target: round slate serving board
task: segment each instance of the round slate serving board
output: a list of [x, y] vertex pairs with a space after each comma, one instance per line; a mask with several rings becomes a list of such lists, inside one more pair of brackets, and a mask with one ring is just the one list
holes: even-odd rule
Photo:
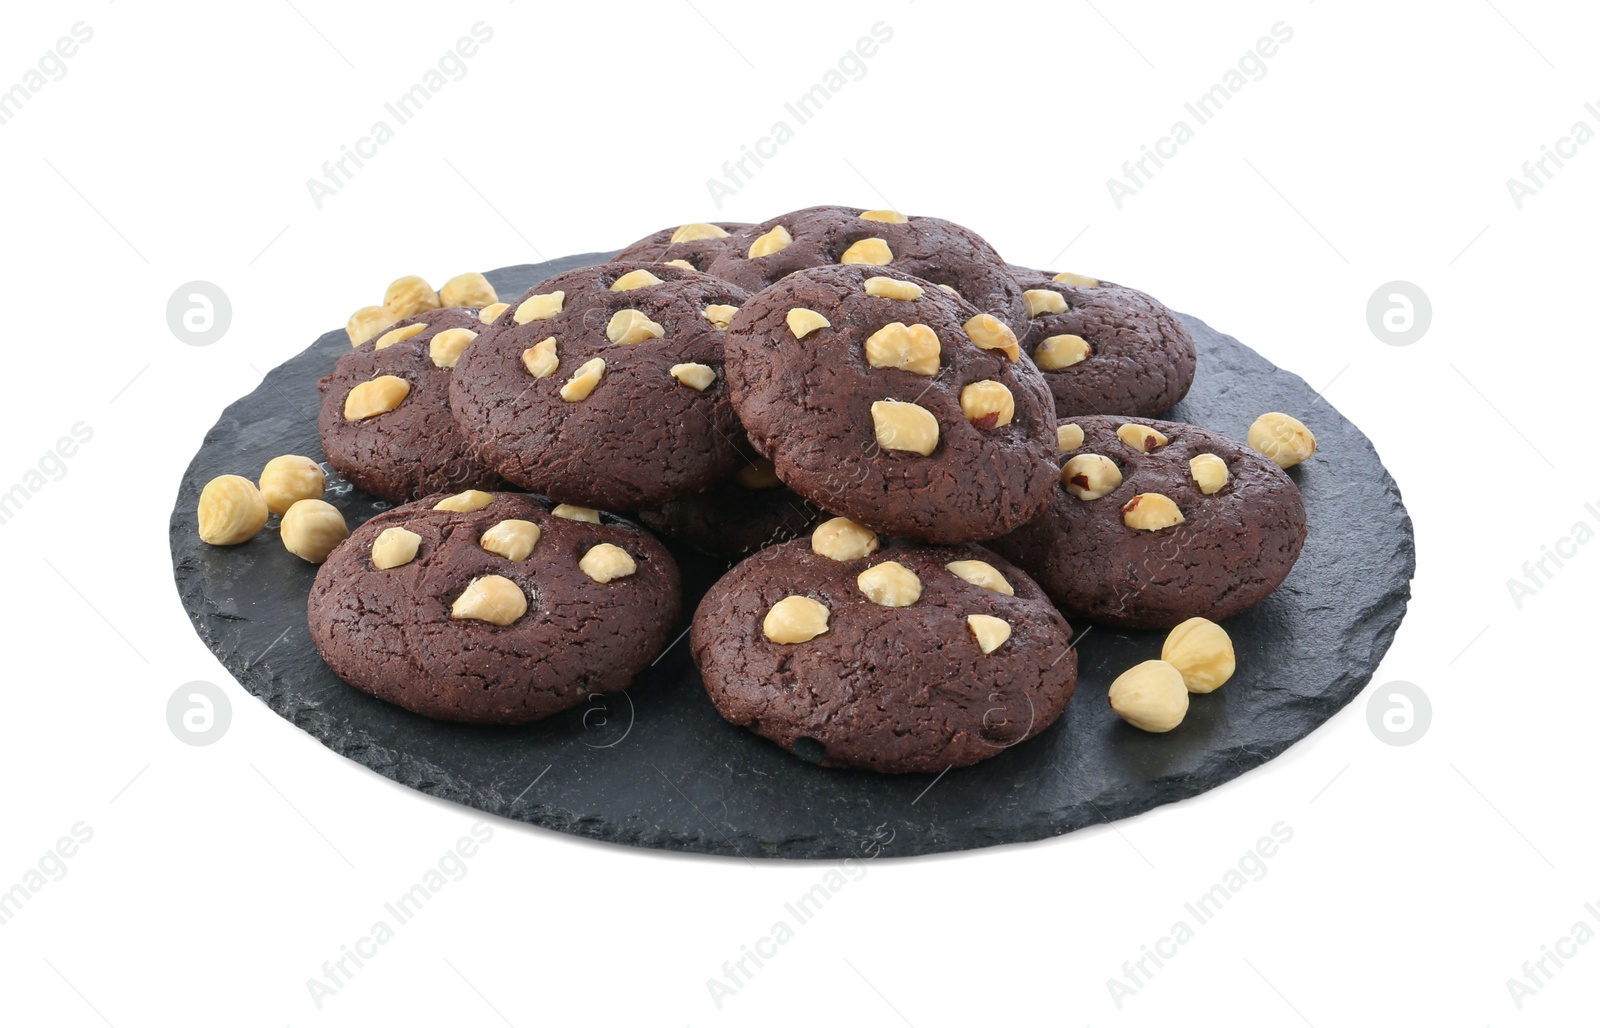
[[[1303, 489], [1310, 536], [1296, 568], [1272, 598], [1226, 624], [1237, 650], [1239, 673], [1217, 693], [1194, 697], [1186, 723], [1168, 735], [1147, 735], [1120, 722], [1106, 705], [1106, 687], [1121, 670], [1159, 655], [1163, 634], [1074, 626], [1081, 635], [1079, 688], [1062, 719], [1044, 733], [979, 765], [936, 775], [891, 776], [816, 767], [717, 717], [681, 639], [622, 692], [536, 724], [507, 730], [432, 722], [347, 687], [322, 662], [308, 639], [305, 604], [316, 569], [283, 550], [275, 519], [253, 541], [233, 548], [210, 548], [197, 538], [194, 511], [200, 487], [218, 473], [256, 474], [268, 460], [285, 452], [319, 456], [316, 382], [349, 347], [343, 331], [329, 332], [222, 413], [182, 479], [171, 521], [170, 540], [177, 591], [200, 636], [248, 691], [334, 751], [421, 792], [550, 829], [627, 845], [750, 857], [905, 856], [1034, 840], [1125, 817], [1201, 793], [1258, 766], [1312, 731], [1353, 698], [1374, 673], [1405, 612], [1415, 560], [1412, 527], [1396, 487], [1367, 439], [1302, 381], [1195, 319], [1184, 317], [1201, 354], [1195, 389], [1167, 418], [1203, 425], [1240, 439], [1259, 412], [1282, 409], [1300, 416], [1318, 436], [1319, 453], [1290, 473]], [[505, 300], [558, 272], [603, 261], [609, 254], [587, 254], [487, 274]], [[686, 588], [684, 627], [700, 595], [727, 565], [679, 547]], [[329, 496], [354, 527], [385, 507], [340, 480], [330, 479]]]

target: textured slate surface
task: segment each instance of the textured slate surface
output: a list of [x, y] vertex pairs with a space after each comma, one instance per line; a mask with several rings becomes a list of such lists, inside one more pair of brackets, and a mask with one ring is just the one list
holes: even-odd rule
[[[199, 634], [249, 693], [341, 755], [427, 794], [555, 830], [628, 845], [751, 857], [840, 858], [882, 848], [884, 856], [904, 856], [1033, 840], [1132, 815], [1206, 791], [1265, 762], [1312, 731], [1352, 699], [1370, 678], [1404, 616], [1415, 559], [1411, 521], [1369, 441], [1296, 376], [1275, 368], [1241, 344], [1186, 316], [1200, 351], [1200, 376], [1190, 396], [1170, 416], [1241, 437], [1259, 412], [1280, 409], [1300, 415], [1318, 435], [1319, 454], [1294, 471], [1310, 514], [1309, 542], [1293, 574], [1271, 599], [1227, 624], [1238, 651], [1240, 672], [1216, 694], [1194, 698], [1187, 721], [1175, 733], [1152, 737], [1120, 723], [1104, 702], [1108, 684], [1122, 669], [1159, 655], [1162, 633], [1095, 629], [1082, 639], [1079, 690], [1062, 719], [1047, 732], [982, 764], [942, 775], [889, 776], [816, 768], [719, 719], [704, 695], [683, 641], [676, 644], [625, 693], [603, 698], [539, 724], [506, 730], [436, 724], [352, 690], [332, 675], [309, 644], [304, 602], [316, 569], [285, 552], [276, 537], [276, 519], [254, 540], [237, 548], [209, 548], [196, 537], [194, 509], [200, 486], [217, 473], [255, 474], [268, 459], [286, 452], [319, 456], [316, 383], [348, 345], [341, 331], [327, 334], [227, 409], [205, 438], [179, 488], [169, 534], [178, 593]], [[592, 253], [488, 274], [505, 299], [544, 277], [607, 257]], [[685, 573], [687, 612], [725, 564], [678, 550]], [[354, 526], [383, 508], [346, 484], [330, 482], [330, 496]]]

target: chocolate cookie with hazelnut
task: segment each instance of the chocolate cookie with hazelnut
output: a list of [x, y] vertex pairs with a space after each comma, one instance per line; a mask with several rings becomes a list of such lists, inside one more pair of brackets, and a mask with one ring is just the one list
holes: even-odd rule
[[1021, 358], [1016, 337], [1006, 324], [932, 283], [875, 266], [839, 265], [798, 271], [753, 297], [731, 321], [723, 343], [733, 403], [754, 447], [772, 461], [779, 479], [814, 505], [890, 534], [949, 544], [989, 538], [1025, 524], [1044, 510], [1055, 489], [1053, 403], [1040, 371]]
[[1071, 630], [1036, 583], [994, 553], [972, 545], [946, 547], [879, 539], [872, 531], [841, 517], [821, 523], [810, 536], [767, 548], [734, 567], [705, 594], [689, 632], [691, 649], [710, 698], [722, 716], [816, 764], [891, 772], [937, 772], [990, 758], [1045, 731], [1058, 718], [1075, 689], [1077, 665]]
[[1029, 321], [1020, 345], [1049, 383], [1058, 417], [1107, 413], [1151, 418], [1165, 413], [1187, 394], [1196, 372], [1196, 350], [1189, 332], [1170, 309], [1139, 290], [1081, 275], [1012, 268], [1023, 295]]
[[1218, 621], [1239, 613], [1268, 597], [1290, 574], [1307, 536], [1306, 512], [1297, 485], [1274, 462], [1246, 445], [1195, 425], [1108, 416], [1085, 416], [1062, 422], [1058, 429], [1060, 479], [1047, 510], [1038, 519], [988, 544], [1034, 576], [1065, 613], [1109, 625], [1133, 628], [1170, 628], [1194, 616]]
[[471, 491], [453, 495], [437, 495], [378, 514], [336, 547], [319, 570], [307, 602], [311, 639], [330, 668], [351, 686], [424, 716], [455, 722], [509, 725], [535, 721], [587, 700], [592, 694], [620, 691], [662, 651], [672, 637], [681, 604], [678, 568], [662, 545], [642, 529], [622, 519], [521, 494]]
[[449, 384], [459, 358], [506, 306], [493, 302], [485, 307], [435, 307], [413, 313], [340, 357], [331, 374], [318, 382], [321, 399], [317, 428], [329, 465], [365, 492], [390, 502], [402, 503], [436, 492], [475, 488], [493, 489], [505, 486], [504, 479], [475, 460], [469, 440], [456, 423], [450, 408]]
[[478, 459], [513, 483], [563, 501], [614, 510], [636, 510], [702, 492], [734, 473], [743, 464], [735, 444], [741, 434], [723, 374], [723, 331], [747, 295], [742, 289], [693, 270], [659, 262], [633, 265], [613, 263], [568, 271], [540, 283], [516, 300], [464, 354], [450, 383], [451, 406]]
[[798, 271], [829, 266], [848, 265], [882, 268], [882, 274], [898, 277], [913, 276], [952, 292], [1021, 333], [1027, 324], [1021, 289], [996, 251], [977, 233], [953, 222], [929, 216], [908, 216], [893, 210], [869, 210], [838, 206], [818, 206], [795, 211], [756, 224], [735, 228], [696, 267], [756, 293]]
[[631, 265], [655, 262], [667, 263], [702, 271], [724, 252], [736, 244], [733, 234], [749, 226], [745, 223], [727, 222], [713, 223], [685, 223], [657, 231], [623, 248], [609, 263]]

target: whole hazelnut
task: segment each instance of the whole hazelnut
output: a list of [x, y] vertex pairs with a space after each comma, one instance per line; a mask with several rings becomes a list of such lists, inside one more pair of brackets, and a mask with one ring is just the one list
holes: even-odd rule
[[292, 504], [301, 499], [320, 499], [324, 493], [325, 476], [319, 464], [311, 458], [299, 455], [284, 455], [271, 459], [263, 469], [257, 484], [270, 512], [279, 515], [284, 514]]
[[210, 545], [237, 545], [253, 537], [267, 522], [269, 510], [268, 505], [255, 484], [238, 475], [224, 475], [211, 479], [203, 488], [198, 499], [197, 512], [198, 532], [201, 539]]
[[1316, 452], [1316, 441], [1314, 435], [1303, 423], [1289, 415], [1279, 412], [1270, 412], [1260, 416], [1248, 429], [1247, 444], [1285, 470], [1304, 461]]
[[348, 537], [349, 533], [342, 513], [332, 505], [320, 499], [302, 499], [290, 506], [283, 516], [280, 526], [280, 536], [284, 546], [290, 552], [312, 563], [322, 563], [339, 543]]
[[1165, 733], [1179, 726], [1187, 712], [1189, 692], [1178, 669], [1163, 660], [1150, 660], [1131, 668], [1116, 679], [1108, 689], [1108, 700], [1114, 712], [1134, 727], [1153, 733]]
[[805, 642], [828, 631], [829, 609], [813, 598], [797, 595], [789, 595], [780, 600], [769, 609], [763, 620], [763, 632], [766, 638], [775, 643], [789, 645]]
[[1171, 630], [1162, 649], [1161, 659], [1178, 669], [1189, 692], [1202, 694], [1212, 692], [1226, 682], [1234, 673], [1236, 666], [1235, 652], [1229, 635], [1222, 627], [1204, 617], [1194, 617], [1183, 622]]

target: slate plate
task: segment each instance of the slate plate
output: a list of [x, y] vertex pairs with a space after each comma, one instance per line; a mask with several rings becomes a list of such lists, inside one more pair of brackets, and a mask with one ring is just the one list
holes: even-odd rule
[[[1238, 653], [1239, 673], [1217, 693], [1194, 698], [1186, 723], [1170, 735], [1147, 735], [1119, 722], [1104, 700], [1109, 682], [1124, 669], [1159, 654], [1163, 634], [1095, 628], [1082, 637], [1079, 690], [1061, 720], [1044, 734], [977, 766], [936, 775], [885, 776], [815, 767], [720, 719], [703, 693], [684, 641], [676, 643], [624, 693], [601, 698], [545, 722], [509, 730], [434, 723], [348, 688], [328, 670], [309, 643], [304, 604], [316, 569], [283, 550], [273, 521], [254, 541], [231, 549], [200, 544], [193, 515], [200, 486], [219, 473], [256, 474], [269, 458], [289, 452], [318, 456], [316, 382], [349, 347], [342, 331], [328, 333], [227, 409], [206, 437], [180, 485], [169, 532], [177, 589], [200, 636], [251, 694], [335, 751], [418, 791], [558, 831], [636, 846], [750, 857], [838, 858], [867, 855], [905, 856], [1034, 840], [1135, 814], [1203, 792], [1260, 765], [1315, 729], [1355, 696], [1372, 675], [1405, 613], [1415, 556], [1410, 518], [1368, 439], [1295, 376], [1275, 368], [1240, 343], [1185, 316], [1201, 353], [1199, 379], [1187, 400], [1169, 415], [1241, 438], [1256, 415], [1272, 409], [1296, 413], [1315, 431], [1320, 452], [1291, 473], [1303, 491], [1310, 520], [1309, 540], [1295, 570], [1274, 597], [1227, 624]], [[610, 256], [589, 254], [488, 273], [507, 300], [545, 277]], [[727, 565], [678, 548], [687, 588], [686, 613]], [[330, 496], [354, 527], [384, 507], [345, 483], [330, 481]]]

